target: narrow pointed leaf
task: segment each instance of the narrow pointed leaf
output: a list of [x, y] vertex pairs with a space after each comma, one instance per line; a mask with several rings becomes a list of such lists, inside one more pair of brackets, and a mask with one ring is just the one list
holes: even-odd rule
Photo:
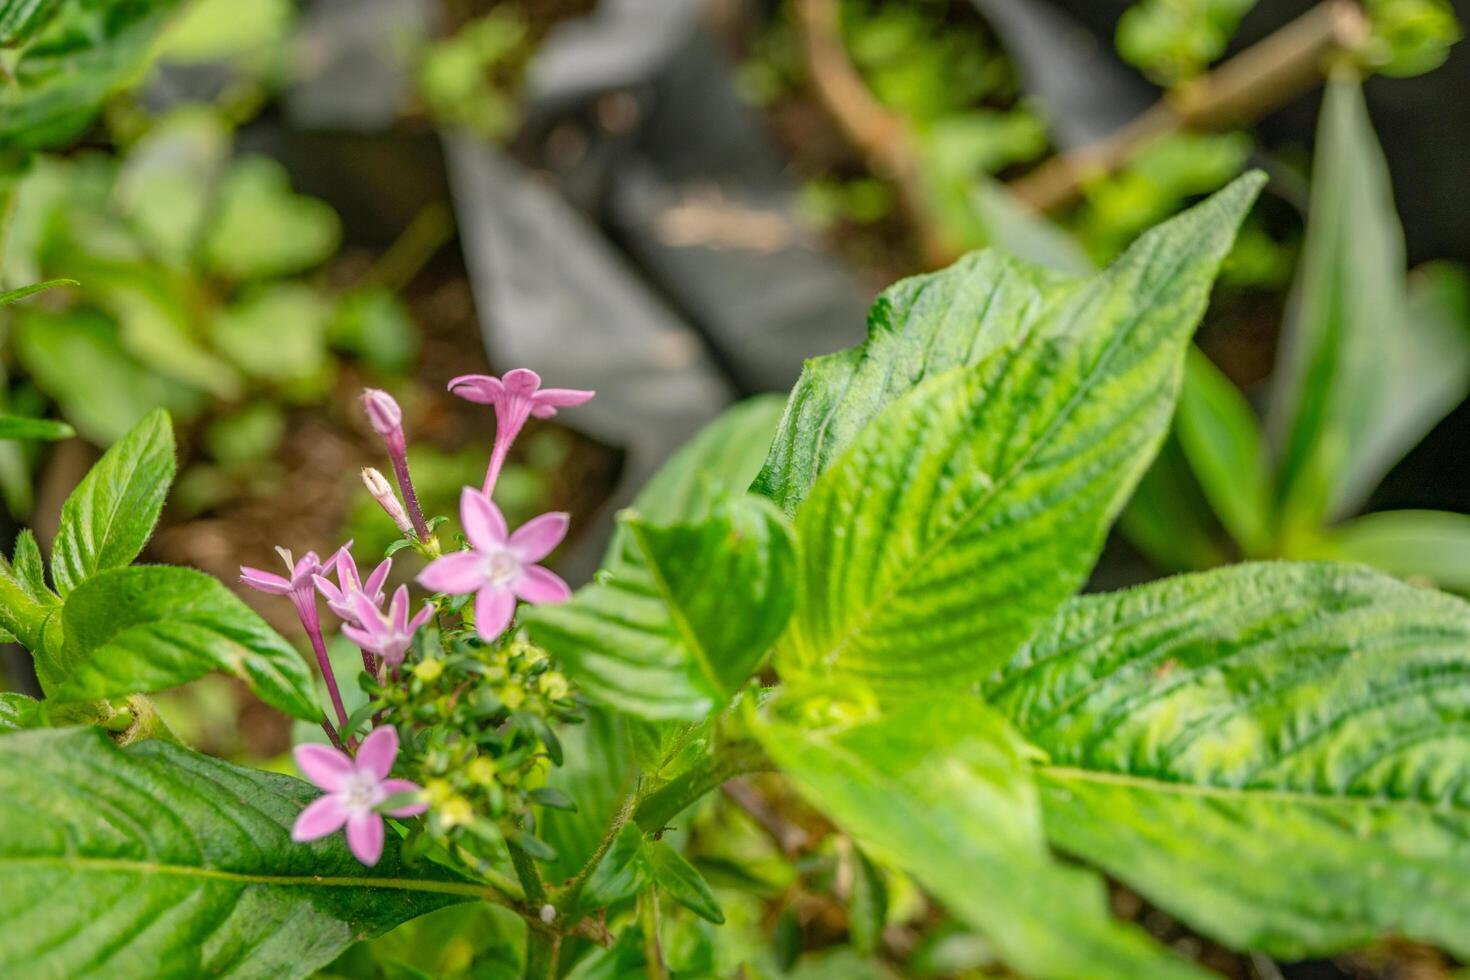
[[1311, 543], [1306, 553], [1292, 557], [1335, 559], [1366, 564], [1400, 578], [1464, 594], [1470, 592], [1470, 515], [1431, 510], [1396, 510], [1372, 513], [1338, 524]]
[[71, 426], [58, 420], [45, 419], [7, 415], [0, 415], [0, 439], [11, 440], [42, 441], [51, 441], [69, 438], [76, 433]]
[[143, 549], [158, 519], [176, 468], [172, 428], [167, 412], [160, 409], [150, 413], [102, 456], [63, 504], [59, 529], [53, 546], [52, 573], [57, 590], [63, 597], [90, 576], [104, 570], [123, 567], [131, 563]]
[[771, 503], [752, 495], [717, 495], [702, 521], [655, 525], [632, 515], [623, 519], [632, 559], [620, 561], [597, 582], [582, 589], [567, 604], [532, 607], [523, 616], [533, 640], [551, 651], [588, 694], [617, 709], [651, 719], [697, 720], [728, 701], [759, 663], [788, 621], [794, 601], [795, 549], [789, 522]]
[[1223, 533], [1179, 442], [1177, 431], [1170, 431], [1153, 463], [1138, 484], [1132, 497], [1120, 516], [1118, 526], [1123, 535], [1159, 569], [1170, 572], [1203, 570], [1227, 563], [1230, 559]]
[[0, 736], [0, 825], [13, 831], [0, 836], [0, 893], [10, 897], [0, 938], [0, 976], [212, 976], [286, 978], [307, 977], [353, 943], [438, 907], [479, 897], [476, 886], [452, 879], [431, 863], [410, 874], [398, 858], [396, 834], [388, 833], [384, 856], [375, 868], [365, 868], [350, 855], [340, 834], [309, 845], [290, 841], [291, 823], [319, 790], [299, 780], [231, 765], [155, 740], [119, 749], [98, 728], [19, 732]]
[[80, 284], [75, 280], [62, 278], [36, 283], [8, 291], [0, 291], [0, 307], [6, 306], [40, 292], [63, 286], [74, 286]]
[[665, 841], [657, 840], [645, 842], [646, 861], [650, 879], [670, 897], [700, 917], [717, 925], [724, 923], [725, 917], [709, 885], [695, 868]]
[[869, 314], [867, 341], [861, 346], [808, 361], [790, 397], [768, 457], [752, 489], [775, 500], [788, 513], [793, 515], [817, 478], [885, 408], [927, 379], [959, 366], [977, 364], [993, 352], [1017, 340], [1057, 298], [1070, 291], [1075, 281], [991, 249], [967, 255], [943, 271], [902, 280], [882, 292]]
[[263, 701], [299, 719], [314, 720], [320, 717], [310, 674], [297, 651], [215, 578], [190, 569], [161, 566], [140, 566], [106, 571], [89, 579], [67, 597], [59, 615], [61, 640], [58, 647], [48, 629], [46, 648], [37, 660], [38, 673], [49, 696], [62, 700], [89, 700], [172, 688], [217, 669], [245, 680]]
[[973, 367], [958, 368], [925, 384], [877, 418], [819, 480], [798, 516], [803, 601], [783, 650], [782, 671], [852, 676], [888, 689], [980, 681], [997, 667], [1084, 582], [1101, 548], [1105, 533], [1147, 467], [1168, 428], [1179, 386], [1185, 347], [1204, 307], [1214, 275], [1262, 181], [1252, 175], [1237, 181], [1202, 205], [1148, 234], [1107, 272], [1084, 285], [1039, 321], [1025, 337]]
[[[1046, 845], [1025, 745], [1002, 718], [977, 698], [939, 695], [844, 725], [825, 727], [812, 721], [810, 705], [777, 703], [755, 730], [769, 753], [804, 798], [871, 853], [906, 870], [956, 916], [984, 932], [1008, 964], [1023, 975], [1044, 978], [1107, 976], [1145, 978], [1204, 976], [1151, 942], [1141, 930], [1110, 919], [1101, 878], [1056, 862]], [[846, 684], [841, 696], [852, 697], [855, 688]]]
[[1451, 596], [1405, 585], [1362, 567], [1328, 564], [1253, 564], [1159, 582], [1130, 592], [1076, 599], [989, 685], [988, 696], [1049, 759], [1037, 768], [1049, 834], [1061, 848], [1099, 865], [1195, 929], [1226, 945], [1288, 959], [1332, 954], [1389, 933], [1441, 945], [1462, 957], [1470, 953], [1470, 815], [1470, 605]]

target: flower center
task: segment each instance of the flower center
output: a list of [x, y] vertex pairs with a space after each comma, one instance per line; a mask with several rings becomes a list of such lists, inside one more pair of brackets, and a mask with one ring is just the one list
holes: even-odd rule
[[361, 813], [370, 811], [382, 800], [382, 792], [378, 780], [370, 773], [355, 773], [347, 779], [340, 792], [340, 797], [345, 807], [353, 812]]
[[512, 583], [521, 573], [521, 564], [517, 557], [509, 551], [501, 550], [488, 555], [486, 561], [486, 576], [489, 583], [495, 585], [506, 585]]

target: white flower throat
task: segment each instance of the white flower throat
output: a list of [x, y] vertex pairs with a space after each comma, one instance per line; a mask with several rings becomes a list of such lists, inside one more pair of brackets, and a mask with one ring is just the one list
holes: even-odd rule
[[486, 580], [491, 584], [496, 585], [507, 585], [512, 583], [521, 575], [521, 562], [514, 554], [507, 550], [501, 550], [490, 553], [486, 558], [485, 569]]

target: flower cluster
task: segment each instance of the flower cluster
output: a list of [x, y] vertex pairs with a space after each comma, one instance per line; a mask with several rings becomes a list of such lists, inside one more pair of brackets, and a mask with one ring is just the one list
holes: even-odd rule
[[[571, 596], [566, 582], [540, 564], [561, 542], [570, 527], [567, 513], [543, 513], [512, 532], [491, 496], [512, 444], [529, 417], [547, 418], [593, 397], [592, 391], [542, 388], [535, 372], [515, 369], [501, 378], [471, 374], [450, 381], [451, 393], [494, 408], [497, 429], [483, 486], [463, 488], [459, 515], [468, 548], [444, 554], [413, 488], [400, 405], [387, 392], [368, 388], [361, 399], [371, 427], [382, 438], [395, 476], [398, 494], [378, 470], [364, 470], [363, 483], [416, 551], [430, 560], [414, 580], [435, 595], [414, 610], [407, 583], [388, 593], [394, 559], [386, 557], [364, 578], [347, 542], [324, 563], [310, 551], [299, 560], [281, 548], [286, 575], [242, 566], [241, 583], [260, 591], [290, 597], [321, 670], [335, 717], [321, 720], [331, 746], [300, 745], [294, 754], [300, 770], [325, 793], [303, 810], [292, 832], [296, 841], [312, 841], [344, 829], [351, 852], [366, 865], [374, 865], [383, 853], [384, 816], [402, 819], [429, 812], [431, 831], [442, 843], [463, 830], [487, 840], [534, 830], [529, 800], [548, 763], [561, 761], [553, 723], [575, 720], [576, 705], [567, 682], [543, 653], [510, 633], [518, 603], [561, 603]], [[362, 654], [361, 684], [369, 704], [349, 717], [329, 656], [318, 609], [318, 595]], [[395, 768], [420, 780], [389, 777]]]

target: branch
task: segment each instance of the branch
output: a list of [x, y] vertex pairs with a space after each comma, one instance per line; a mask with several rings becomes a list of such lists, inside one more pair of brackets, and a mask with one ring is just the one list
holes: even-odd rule
[[1166, 94], [1159, 102], [1107, 138], [1070, 153], [1054, 156], [1008, 187], [1019, 198], [1039, 211], [1052, 211], [1077, 201], [1086, 183], [1117, 171], [1146, 143], [1162, 135], [1186, 129], [1203, 130], [1225, 128], [1258, 118], [1317, 85], [1332, 55], [1360, 47], [1370, 30], [1365, 14], [1354, 0], [1327, 0], [1211, 72]]

